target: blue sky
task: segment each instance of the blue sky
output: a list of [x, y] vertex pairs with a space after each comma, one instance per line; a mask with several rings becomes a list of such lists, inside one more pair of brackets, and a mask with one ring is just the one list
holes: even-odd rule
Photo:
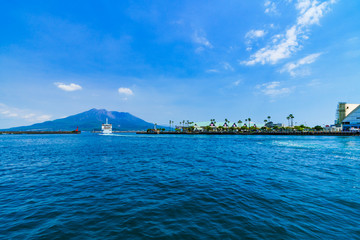
[[255, 122], [261, 123], [269, 114], [275, 122], [287, 123], [286, 117], [291, 113], [295, 116], [294, 122], [310, 125], [333, 123], [338, 101], [360, 103], [360, 0], [310, 0], [214, 1], [210, 0], [186, 1], [127, 1], [30, 1], [2, 2], [0, 10], [0, 129], [60, 118], [94, 108], [129, 112], [147, 121], [165, 124], [172, 120], [208, 121], [209, 119], [239, 121], [249, 117]]

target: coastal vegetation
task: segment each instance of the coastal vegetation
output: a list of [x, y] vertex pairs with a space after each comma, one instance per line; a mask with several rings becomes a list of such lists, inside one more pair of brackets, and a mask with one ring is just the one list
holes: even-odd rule
[[294, 124], [294, 118], [295, 118], [293, 114], [289, 114], [286, 118], [288, 121], [288, 126], [281, 124], [274, 124], [271, 120], [271, 116], [267, 116], [264, 120], [264, 126], [258, 126], [254, 123], [253, 123], [251, 117], [245, 118], [244, 122], [241, 120], [232, 123], [228, 118], [225, 118], [223, 123], [217, 123], [216, 118], [211, 118], [207, 125], [203, 125], [199, 126], [198, 124], [188, 120], [181, 121], [179, 125], [172, 128], [172, 124], [175, 122], [171, 120], [169, 122], [170, 127], [169, 130], [171, 131], [172, 129], [176, 132], [193, 133], [201, 133], [199, 132], [208, 133], [273, 133], [282, 133], [305, 132], [324, 131], [324, 128], [318, 125], [313, 127], [306, 126], [303, 124], [298, 125]]

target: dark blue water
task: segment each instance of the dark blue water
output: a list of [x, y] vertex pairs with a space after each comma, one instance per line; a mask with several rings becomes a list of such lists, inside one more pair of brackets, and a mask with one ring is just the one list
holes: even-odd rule
[[104, 136], [89, 134], [75, 135], [0, 135], [0, 239], [7, 239], [360, 239], [360, 137], [262, 136], [179, 136], [126, 134], [115, 136]]

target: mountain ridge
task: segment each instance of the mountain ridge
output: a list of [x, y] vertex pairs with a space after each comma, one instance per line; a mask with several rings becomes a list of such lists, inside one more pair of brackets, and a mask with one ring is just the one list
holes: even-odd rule
[[46, 121], [41, 123], [37, 123], [27, 126], [22, 126], [5, 129], [3, 130], [18, 131], [60, 131], [58, 130], [67, 131], [75, 130], [78, 126], [80, 131], [86, 131], [101, 130], [101, 124], [105, 123], [107, 117], [109, 122], [113, 126], [113, 130], [123, 131], [138, 130], [145, 130], [149, 128], [153, 128], [153, 124], [145, 121], [127, 112], [108, 111], [105, 109], [100, 109], [92, 108], [90, 110], [73, 115], [63, 118], [57, 119], [50, 121]]

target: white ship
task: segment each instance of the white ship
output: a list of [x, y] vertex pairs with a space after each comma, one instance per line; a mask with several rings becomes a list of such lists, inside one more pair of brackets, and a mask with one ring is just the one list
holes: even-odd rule
[[108, 122], [108, 118], [106, 118], [106, 123], [104, 124], [102, 124], [102, 134], [112, 134], [112, 124], [109, 124]]

